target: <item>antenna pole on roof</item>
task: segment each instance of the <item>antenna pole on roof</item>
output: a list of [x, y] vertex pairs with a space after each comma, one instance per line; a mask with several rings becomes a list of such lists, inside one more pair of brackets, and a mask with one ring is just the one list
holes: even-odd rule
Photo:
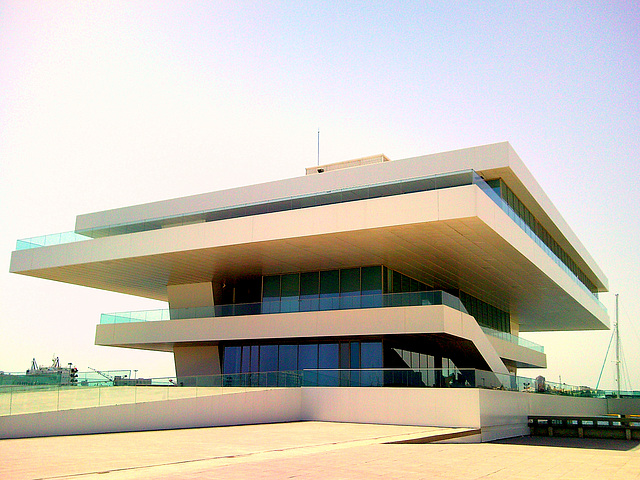
[[317, 164], [319, 167], [319, 163], [320, 147], [320, 130], [318, 127], [318, 134], [317, 151]]

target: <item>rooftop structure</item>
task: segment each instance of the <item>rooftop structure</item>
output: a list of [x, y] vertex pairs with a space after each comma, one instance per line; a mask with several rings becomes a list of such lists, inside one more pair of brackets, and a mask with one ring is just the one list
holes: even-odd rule
[[[472, 368], [502, 373], [515, 372], [517, 368], [547, 366], [543, 348], [519, 338], [519, 332], [606, 329], [610, 321], [597, 293], [607, 291], [607, 279], [507, 142], [393, 161], [382, 155], [311, 168], [301, 177], [77, 216], [75, 232], [19, 241], [11, 261], [11, 272], [167, 301], [169, 310], [104, 314], [96, 330], [96, 345], [174, 352], [177, 377], [274, 371], [405, 368], [417, 372], [416, 383], [433, 384], [451, 377], [453, 371]], [[388, 378], [372, 374], [358, 378], [363, 384], [388, 383]], [[341, 377], [329, 377], [325, 383], [341, 385]]]

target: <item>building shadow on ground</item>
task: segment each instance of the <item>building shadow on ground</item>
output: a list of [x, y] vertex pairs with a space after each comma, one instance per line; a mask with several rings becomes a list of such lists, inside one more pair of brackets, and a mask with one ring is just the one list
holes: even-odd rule
[[640, 441], [634, 440], [608, 439], [585, 438], [549, 437], [539, 436], [525, 436], [498, 440], [491, 442], [498, 444], [520, 445], [557, 447], [561, 447], [583, 449], [622, 451], [640, 450]]

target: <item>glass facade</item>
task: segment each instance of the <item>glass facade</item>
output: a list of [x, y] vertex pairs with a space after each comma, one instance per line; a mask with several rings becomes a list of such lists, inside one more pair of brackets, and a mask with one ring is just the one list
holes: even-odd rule
[[[223, 353], [222, 362], [225, 385], [260, 386], [264, 384], [287, 386], [292, 378], [302, 379], [302, 384], [312, 386], [391, 386], [398, 385], [421, 386], [454, 386], [453, 382], [464, 381], [465, 373], [458, 369], [453, 360], [435, 353], [416, 352], [409, 346], [402, 348], [397, 347], [398, 339], [390, 343], [383, 339], [372, 339], [309, 343], [296, 343], [289, 341], [267, 344], [229, 344], [220, 349]], [[297, 376], [282, 375], [289, 373]]]
[[[412, 386], [438, 386], [442, 387], [459, 386], [468, 386], [474, 384], [474, 379], [469, 377], [470, 372], [466, 370], [461, 370], [457, 367], [452, 359], [431, 354], [393, 347], [384, 352], [386, 357], [394, 357], [389, 359], [389, 364], [393, 363], [394, 368], [386, 374], [396, 384], [408, 384]], [[410, 371], [397, 370], [404, 367]], [[388, 384], [390, 379], [386, 378]]]
[[263, 306], [262, 313], [276, 313], [298, 311], [330, 310], [356, 308], [371, 308], [384, 306], [383, 294], [421, 292], [429, 290], [425, 284], [382, 266], [361, 267], [280, 275], [265, 276], [263, 280]]
[[[304, 311], [329, 310], [436, 304], [445, 304], [464, 311], [475, 317], [479, 324], [501, 332], [510, 333], [510, 317], [508, 313], [461, 291], [450, 293], [451, 298], [432, 298], [420, 292], [435, 294], [427, 285], [403, 274], [383, 266], [369, 266], [363, 267], [267, 276], [263, 279], [263, 300], [262, 313], [276, 313]], [[457, 300], [461, 305], [455, 305]]]
[[[241, 384], [246, 386], [268, 384], [287, 385], [291, 381], [285, 372], [294, 372], [304, 385], [338, 386], [356, 385], [369, 386], [390, 385], [435, 386], [452, 386], [453, 382], [468, 382], [452, 359], [443, 356], [442, 344], [427, 337], [394, 337], [366, 340], [357, 338], [337, 341], [312, 342], [287, 339], [277, 342], [228, 343], [221, 345], [223, 374], [227, 385]], [[397, 271], [380, 265], [374, 266], [263, 276], [261, 313], [270, 313], [415, 305], [444, 304], [468, 313], [476, 318], [480, 325], [502, 332], [510, 332], [509, 314], [464, 292], [449, 293], [441, 291], [429, 291], [427, 285]], [[246, 281], [233, 283], [242, 287]]]
[[[225, 384], [230, 385], [241, 380], [246, 385], [259, 385], [269, 379], [263, 375], [272, 372], [277, 380], [276, 372], [293, 372], [302, 371], [306, 384], [313, 385], [333, 386], [348, 385], [355, 382], [359, 384], [363, 381], [379, 384], [380, 380], [375, 376], [380, 376], [381, 372], [353, 372], [348, 370], [373, 368], [378, 369], [383, 368], [383, 357], [382, 340], [376, 341], [352, 341], [309, 343], [294, 343], [289, 341], [278, 344], [261, 344], [225, 345], [222, 349], [222, 372], [226, 376]], [[246, 375], [251, 373], [256, 376]]]
[[486, 182], [494, 191], [506, 204], [526, 225], [535, 236], [539, 238], [542, 242], [575, 276], [591, 293], [597, 293], [597, 287], [588, 278], [575, 262], [542, 225], [517, 196], [513, 192], [502, 179], [495, 179]]
[[[426, 284], [383, 266], [368, 266], [337, 270], [317, 271], [236, 279], [231, 279], [214, 287], [215, 306], [105, 314], [101, 316], [101, 324], [124, 323], [143, 321], [231, 316], [309, 311], [432, 305], [445, 305], [474, 316], [480, 325], [498, 332], [510, 333], [510, 314], [460, 290], [431, 290]], [[251, 299], [253, 303], [240, 303]]]
[[473, 316], [480, 325], [502, 332], [510, 333], [510, 317], [509, 313], [480, 300], [460, 290], [459, 295], [460, 300], [469, 314]]
[[261, 386], [270, 385], [290, 386], [291, 378], [310, 386], [383, 386], [405, 385], [412, 386], [455, 386], [454, 382], [465, 382], [465, 373], [458, 368], [452, 359], [407, 348], [389, 347], [384, 339], [361, 340], [311, 343], [294, 343], [289, 341], [278, 344], [225, 345], [222, 349], [223, 355], [222, 362], [225, 385]]
[[258, 372], [284, 371], [292, 371], [308, 369], [340, 369], [383, 368], [382, 341], [353, 341], [306, 343], [257, 344], [225, 345], [223, 349], [223, 373], [228, 374]]

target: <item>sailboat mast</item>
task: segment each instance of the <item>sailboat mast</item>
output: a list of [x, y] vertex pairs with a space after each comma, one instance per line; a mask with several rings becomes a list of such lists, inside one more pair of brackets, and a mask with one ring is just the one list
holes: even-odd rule
[[616, 292], [615, 299], [616, 315], [615, 326], [616, 348], [616, 362], [615, 360], [616, 368], [617, 395], [617, 399], [621, 397], [620, 378], [620, 343], [619, 330], [618, 295]]

